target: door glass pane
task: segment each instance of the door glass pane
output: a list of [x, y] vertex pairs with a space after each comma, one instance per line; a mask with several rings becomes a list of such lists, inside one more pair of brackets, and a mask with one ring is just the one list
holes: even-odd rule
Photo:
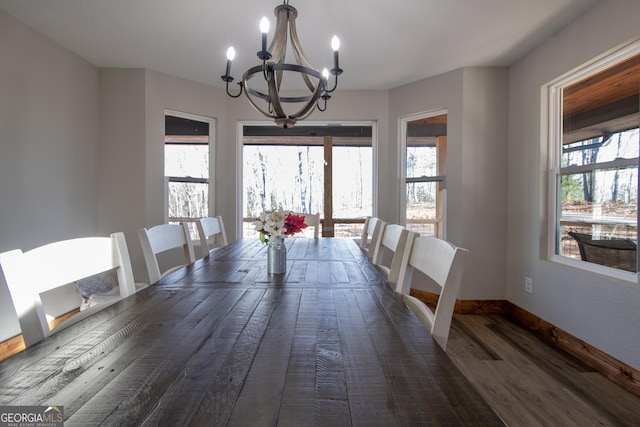
[[[322, 217], [323, 207], [323, 179], [324, 173], [323, 148], [315, 146], [288, 146], [244, 145], [244, 151], [243, 202], [245, 218], [256, 218], [265, 210], [283, 209], [303, 213], [319, 213]], [[255, 232], [249, 222], [245, 222], [245, 236], [254, 236]]]
[[[283, 130], [269, 126], [244, 126], [243, 131], [243, 220], [245, 225], [243, 235], [247, 237], [256, 235], [251, 223], [262, 211], [280, 208], [301, 213], [318, 213], [322, 221], [322, 236], [359, 237], [366, 217], [373, 213], [373, 146], [372, 128], [368, 126], [312, 126]], [[308, 228], [309, 234], [313, 236], [313, 230]]]
[[333, 147], [333, 218], [363, 218], [371, 214], [372, 210], [372, 147]]

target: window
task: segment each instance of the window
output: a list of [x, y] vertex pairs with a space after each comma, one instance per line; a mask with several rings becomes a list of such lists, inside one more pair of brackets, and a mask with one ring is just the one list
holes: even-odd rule
[[165, 119], [165, 174], [167, 197], [167, 219], [169, 223], [188, 222], [192, 238], [197, 240], [197, 229], [194, 221], [199, 218], [209, 216], [209, 184], [210, 164], [209, 160], [210, 146], [210, 128], [211, 122], [197, 120], [190, 118], [166, 114]]
[[244, 236], [254, 236], [255, 232], [250, 223], [264, 210], [282, 209], [302, 213], [320, 213], [323, 236], [350, 237], [360, 236], [365, 216], [373, 215], [373, 168], [372, 126], [315, 126], [299, 125], [294, 128], [284, 130], [271, 126], [244, 126], [243, 137], [243, 194]]
[[404, 138], [405, 194], [404, 217], [407, 228], [424, 236], [433, 236], [445, 239], [446, 156], [447, 148], [447, 113], [440, 112], [401, 120]]
[[637, 227], [638, 167], [640, 144], [639, 90], [640, 86], [640, 45], [636, 44], [617, 51], [548, 86], [551, 181], [551, 213], [553, 228], [551, 232], [552, 257], [563, 262], [577, 262], [584, 268], [621, 277], [637, 271], [637, 251], [638, 231]]

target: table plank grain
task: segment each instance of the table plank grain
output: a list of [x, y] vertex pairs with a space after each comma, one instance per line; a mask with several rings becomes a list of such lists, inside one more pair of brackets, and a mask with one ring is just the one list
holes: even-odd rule
[[159, 282], [0, 363], [0, 405], [64, 405], [66, 425], [213, 425], [217, 426], [380, 425], [469, 425], [486, 426], [503, 425], [490, 409], [352, 241], [351, 239], [286, 239], [288, 257], [286, 274], [273, 276], [266, 274], [266, 247], [256, 239], [245, 239], [234, 243], [166, 277]]

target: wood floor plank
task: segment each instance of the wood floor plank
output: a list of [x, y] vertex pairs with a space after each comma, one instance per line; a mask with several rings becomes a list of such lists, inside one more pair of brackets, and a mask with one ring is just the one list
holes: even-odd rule
[[[500, 316], [456, 315], [447, 352], [480, 393], [508, 425], [523, 426], [627, 426], [638, 425], [640, 399], [600, 375], [565, 353], [557, 350]], [[590, 380], [597, 381], [599, 386], [589, 385]]]

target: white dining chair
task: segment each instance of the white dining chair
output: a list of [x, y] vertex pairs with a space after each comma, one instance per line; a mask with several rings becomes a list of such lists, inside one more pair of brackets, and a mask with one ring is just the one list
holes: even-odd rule
[[[396, 291], [402, 293], [406, 305], [413, 311], [440, 346], [446, 351], [447, 343], [457, 296], [460, 288], [468, 253], [466, 249], [457, 247], [446, 241], [433, 237], [419, 236], [414, 239], [410, 254], [402, 265]], [[436, 307], [434, 311], [416, 297], [410, 295], [413, 274], [413, 270], [418, 270], [440, 287], [440, 293]]]
[[380, 234], [374, 245], [373, 263], [385, 278], [391, 287], [396, 288], [397, 283], [404, 256], [408, 256], [407, 249], [411, 244], [417, 234], [398, 224], [384, 224], [381, 228]]
[[[64, 328], [132, 294], [146, 285], [134, 283], [133, 271], [124, 234], [119, 232], [106, 237], [86, 237], [55, 242], [24, 252], [19, 249], [9, 251], [0, 254], [0, 269], [14, 305], [26, 348], [50, 336], [53, 332]], [[109, 275], [113, 272], [117, 276], [117, 285], [109, 295], [103, 295], [100, 299], [100, 303], [70, 317], [51, 330], [47, 317], [47, 308], [43, 303], [42, 294], [48, 291], [77, 283], [88, 277], [102, 274]], [[73, 293], [79, 308], [80, 299]]]
[[384, 223], [383, 221], [376, 217], [367, 217], [366, 219], [360, 239], [359, 246], [363, 253], [367, 255], [370, 260], [373, 256], [373, 253], [378, 242], [381, 230]]
[[227, 246], [228, 242], [223, 220], [221, 216], [217, 216], [215, 217], [207, 217], [198, 219], [196, 223], [200, 240], [201, 252], [203, 257], [208, 256], [213, 249]]
[[[310, 227], [314, 227], [313, 234], [313, 238], [318, 238], [320, 234], [320, 229], [321, 225], [320, 216], [318, 213], [314, 214], [303, 213], [299, 213], [293, 212], [294, 215], [303, 216], [305, 217], [305, 223]], [[302, 232], [301, 236], [303, 236], [307, 233]]]
[[[150, 284], [156, 283], [164, 276], [183, 266], [195, 262], [195, 258], [193, 246], [187, 224], [183, 222], [179, 224], [160, 224], [149, 229], [143, 228], [138, 230], [139, 237], [144, 257]], [[168, 267], [161, 270], [158, 255], [174, 250], [181, 247], [183, 256], [182, 260], [173, 259], [167, 261]]]

